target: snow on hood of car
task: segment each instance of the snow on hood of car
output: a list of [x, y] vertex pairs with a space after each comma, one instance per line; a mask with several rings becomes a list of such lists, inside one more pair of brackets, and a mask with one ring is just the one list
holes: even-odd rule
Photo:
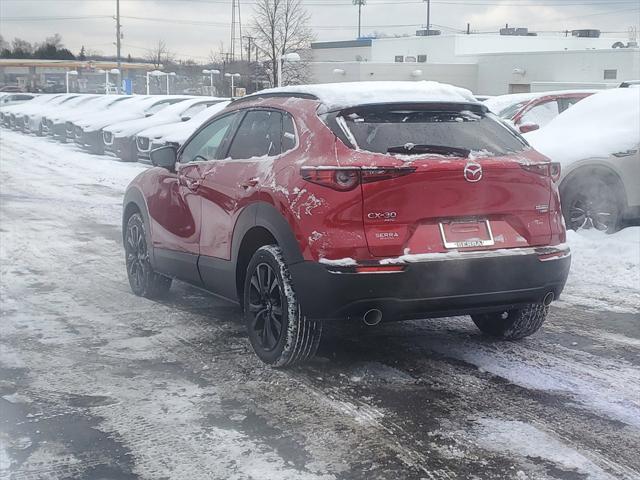
[[446, 102], [480, 104], [469, 90], [451, 85], [432, 81], [380, 81], [378, 82], [351, 82], [289, 86], [263, 90], [252, 95], [280, 93], [289, 93], [308, 94], [316, 97], [322, 102], [324, 111], [330, 111], [353, 106], [386, 103]]
[[170, 130], [168, 129], [169, 125], [157, 128], [168, 128], [161, 136], [162, 141], [182, 144], [204, 123], [218, 113], [225, 109], [229, 105], [230, 101], [226, 101], [215, 104], [200, 112], [187, 122], [182, 122]]
[[199, 98], [188, 99], [165, 107], [150, 117], [141, 118], [123, 123], [112, 124], [105, 130], [111, 132], [117, 137], [128, 137], [153, 127], [165, 126], [169, 124], [179, 123], [183, 112], [193, 106], [203, 102], [217, 100], [213, 97], [197, 97]]
[[640, 144], [640, 89], [612, 89], [595, 94], [579, 102], [558, 116], [542, 129], [525, 134], [527, 141], [537, 150], [551, 159], [566, 165], [579, 160], [598, 157], [608, 157], [613, 154], [638, 149]]

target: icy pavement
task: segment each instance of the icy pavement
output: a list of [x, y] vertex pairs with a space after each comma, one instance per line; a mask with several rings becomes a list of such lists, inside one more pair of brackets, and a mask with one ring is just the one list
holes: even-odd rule
[[0, 478], [23, 479], [451, 479], [455, 478], [570, 479], [640, 479], [640, 317], [638, 313], [639, 229], [629, 229], [609, 237], [588, 232], [570, 235], [574, 265], [567, 289], [540, 334], [518, 343], [498, 343], [481, 336], [467, 318], [398, 323], [367, 330], [356, 327], [331, 327], [315, 363], [289, 371], [275, 371], [262, 365], [249, 350], [237, 308], [181, 283], [176, 285], [167, 301], [159, 303], [132, 296], [127, 283], [120, 243], [121, 198], [125, 185], [145, 167], [81, 153], [69, 146], [1, 130], [0, 135], [0, 289], [1, 311], [0, 360]]

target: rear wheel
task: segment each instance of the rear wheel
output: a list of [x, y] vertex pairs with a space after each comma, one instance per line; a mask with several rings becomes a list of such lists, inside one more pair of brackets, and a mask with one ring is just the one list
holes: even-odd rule
[[157, 298], [165, 296], [168, 292], [170, 288], [172, 280], [169, 278], [155, 272], [150, 264], [147, 246], [145, 225], [140, 213], [135, 213], [128, 218], [124, 242], [125, 246], [126, 264], [129, 283], [134, 294], [149, 298]]
[[609, 233], [613, 233], [618, 230], [621, 218], [622, 208], [615, 184], [601, 177], [595, 176], [587, 178], [583, 177], [570, 180], [569, 184], [562, 189], [562, 208], [567, 228], [575, 230], [592, 228]]
[[244, 287], [243, 303], [244, 313], [249, 339], [256, 354], [264, 362], [275, 367], [290, 366], [301, 363], [313, 357], [317, 350], [322, 330], [322, 324], [307, 318], [301, 312], [289, 271], [279, 247], [275, 245], [268, 245], [257, 249], [248, 266]]
[[549, 308], [541, 304], [531, 304], [520, 308], [507, 311], [474, 315], [471, 316], [473, 321], [480, 330], [484, 333], [491, 336], [507, 340], [518, 340], [529, 336], [537, 332], [545, 321]]

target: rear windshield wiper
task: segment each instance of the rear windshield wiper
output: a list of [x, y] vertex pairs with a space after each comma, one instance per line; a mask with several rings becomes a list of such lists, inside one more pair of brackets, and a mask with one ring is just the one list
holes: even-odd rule
[[414, 154], [431, 153], [448, 156], [468, 157], [470, 154], [470, 150], [461, 148], [436, 145], [416, 144], [408, 143], [401, 146], [392, 146], [387, 149], [387, 153], [408, 154]]

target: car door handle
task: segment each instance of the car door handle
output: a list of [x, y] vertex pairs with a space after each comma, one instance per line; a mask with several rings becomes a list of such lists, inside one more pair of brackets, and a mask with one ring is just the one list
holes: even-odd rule
[[259, 180], [256, 178], [251, 178], [251, 179], [244, 181], [246, 182], [241, 183], [241, 187], [248, 191], [249, 188], [253, 188], [255, 187], [259, 184]]

